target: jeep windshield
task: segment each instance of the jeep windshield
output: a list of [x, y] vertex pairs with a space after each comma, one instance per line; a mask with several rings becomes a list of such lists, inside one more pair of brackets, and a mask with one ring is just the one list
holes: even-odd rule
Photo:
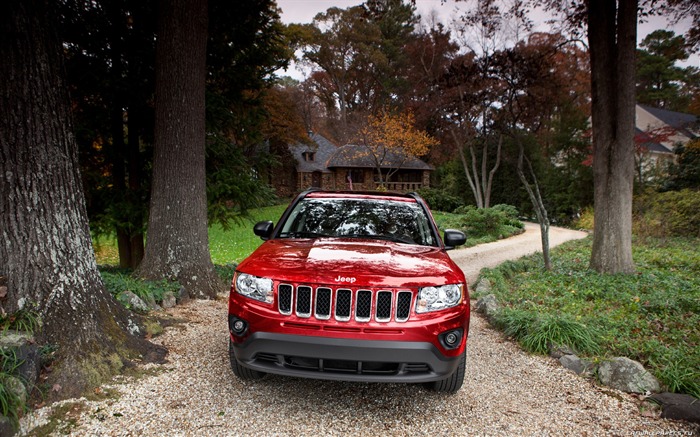
[[438, 246], [438, 241], [431, 227], [430, 219], [423, 208], [418, 203], [384, 198], [311, 198], [307, 197], [297, 203], [280, 228], [279, 238], [345, 238], [378, 239], [407, 244], [430, 246]]

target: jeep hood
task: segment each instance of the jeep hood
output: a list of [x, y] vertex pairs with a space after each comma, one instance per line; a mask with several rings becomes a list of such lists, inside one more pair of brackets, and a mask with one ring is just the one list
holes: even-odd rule
[[267, 241], [237, 267], [238, 271], [283, 282], [355, 287], [414, 287], [465, 282], [464, 275], [447, 254], [440, 248], [363, 239], [275, 239]]

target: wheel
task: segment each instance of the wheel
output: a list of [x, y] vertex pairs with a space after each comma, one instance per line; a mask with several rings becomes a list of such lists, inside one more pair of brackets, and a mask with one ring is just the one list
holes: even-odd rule
[[233, 372], [239, 379], [246, 380], [258, 380], [262, 378], [266, 375], [264, 372], [257, 371], [246, 367], [240, 364], [236, 358], [233, 347], [233, 343], [229, 340], [229, 351], [230, 365]]
[[466, 349], [460, 357], [459, 363], [457, 368], [453, 374], [442, 380], [426, 383], [426, 386], [433, 391], [445, 393], [455, 393], [460, 389], [463, 384], [466, 365]]

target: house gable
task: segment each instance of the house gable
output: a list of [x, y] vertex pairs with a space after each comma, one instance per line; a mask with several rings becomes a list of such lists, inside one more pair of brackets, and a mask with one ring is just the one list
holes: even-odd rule
[[[296, 172], [296, 190], [300, 191], [312, 187], [335, 190], [375, 190], [379, 187], [376, 178], [376, 166], [371, 156], [363, 146], [347, 145], [340, 147], [336, 146], [320, 134], [310, 134], [311, 144], [297, 143], [289, 146], [289, 150], [294, 159], [294, 164]], [[434, 168], [418, 158], [412, 157], [407, 160], [395, 154], [388, 154], [381, 169], [401, 168], [394, 178], [385, 184], [386, 190], [402, 192], [413, 191], [430, 185], [430, 173]]]

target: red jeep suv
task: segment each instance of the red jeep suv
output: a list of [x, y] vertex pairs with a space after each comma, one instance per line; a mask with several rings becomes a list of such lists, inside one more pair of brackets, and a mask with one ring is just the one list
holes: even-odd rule
[[230, 292], [228, 312], [230, 362], [234, 374], [241, 379], [259, 379], [267, 373], [300, 377], [348, 381], [425, 383], [437, 392], [457, 392], [464, 379], [467, 335], [469, 327], [469, 297], [464, 274], [445, 251], [465, 242], [465, 235], [460, 231], [446, 230], [442, 240], [426, 203], [416, 194], [349, 192], [330, 192], [310, 190], [297, 196], [274, 227], [272, 222], [258, 222], [253, 229], [265, 242], [237, 267]]

